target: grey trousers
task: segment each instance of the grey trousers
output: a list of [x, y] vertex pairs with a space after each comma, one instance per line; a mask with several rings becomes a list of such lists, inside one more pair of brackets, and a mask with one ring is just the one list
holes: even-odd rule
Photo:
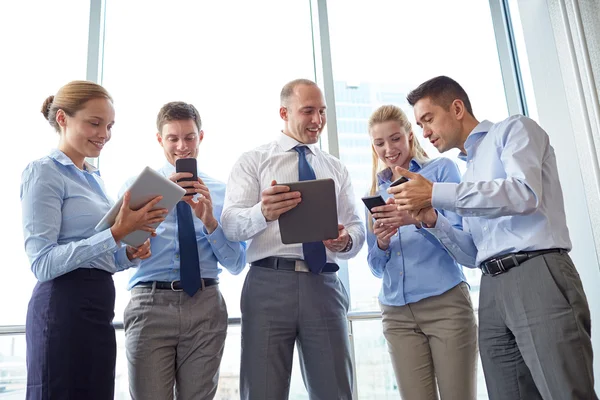
[[348, 296], [335, 272], [316, 275], [311, 273], [276, 270], [255, 266], [250, 268], [245, 281], [241, 298], [241, 323], [242, 345], [240, 380], [240, 394], [242, 400], [288, 400], [294, 348], [297, 343], [304, 382], [311, 400], [352, 400], [352, 368], [350, 355], [347, 320]]
[[174, 399], [174, 392], [178, 400], [198, 400], [213, 399], [217, 389], [220, 365], [226, 336], [228, 315], [224, 300], [217, 286], [212, 286], [198, 291], [192, 298], [183, 292], [150, 288], [132, 288], [130, 301], [125, 310], [124, 317], [130, 393], [132, 400]]
[[493, 277], [483, 276], [481, 282], [479, 316], [480, 349], [483, 368], [490, 400], [533, 400], [537, 399], [552, 400], [597, 400], [594, 390], [590, 318], [588, 303], [578, 274], [569, 256], [565, 253], [550, 253], [529, 260], [505, 273]]
[[441, 295], [431, 297], [403, 306], [395, 306], [381, 305], [383, 330], [387, 343], [402, 399], [411, 400], [438, 400], [438, 387], [441, 400], [475, 400], [477, 395], [477, 325], [467, 284], [462, 282]]

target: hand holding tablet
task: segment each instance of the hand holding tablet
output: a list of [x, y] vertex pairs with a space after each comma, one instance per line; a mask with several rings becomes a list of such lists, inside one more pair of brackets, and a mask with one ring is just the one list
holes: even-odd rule
[[280, 215], [278, 219], [282, 243], [287, 244], [315, 242], [338, 238], [338, 229], [337, 206], [334, 180], [330, 179], [319, 179], [288, 183], [284, 183], [279, 185], [289, 187], [291, 192], [301, 192], [301, 200], [295, 207]]
[[[133, 247], [139, 247], [150, 237], [151, 233], [164, 219], [164, 209], [169, 212], [184, 195], [186, 191], [175, 183], [164, 177], [147, 166], [135, 180], [123, 197], [119, 199], [97, 225], [95, 229], [101, 231], [110, 228], [117, 222], [121, 223], [120, 227], [125, 236], [120, 240]], [[122, 224], [122, 218], [129, 218], [128, 224]], [[145, 226], [150, 228], [141, 228]]]

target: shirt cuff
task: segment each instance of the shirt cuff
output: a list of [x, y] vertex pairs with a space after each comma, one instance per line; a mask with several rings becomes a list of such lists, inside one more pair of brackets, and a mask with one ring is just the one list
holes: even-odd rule
[[452, 229], [452, 225], [449, 221], [442, 213], [438, 212], [437, 215], [438, 215], [436, 223], [434, 227], [430, 228], [423, 227], [422, 230], [427, 232], [431, 234], [439, 240], [443, 242], [447, 242], [448, 235], [446, 234]]
[[227, 240], [223, 231], [222, 227], [219, 222], [217, 226], [215, 229], [212, 233], [209, 234], [206, 229], [206, 227], [202, 228], [206, 236], [209, 241], [210, 245], [217, 248], [221, 248]]
[[445, 182], [436, 182], [433, 184], [432, 199], [432, 204], [433, 208], [446, 210], [454, 212], [456, 208], [457, 196], [456, 194], [458, 185], [457, 183]]
[[262, 212], [261, 207], [261, 202], [260, 202], [253, 206], [250, 213], [250, 217], [253, 225], [253, 229], [255, 232], [259, 232], [267, 228], [267, 222]]
[[[386, 250], [382, 250], [378, 245], [377, 241], [376, 240], [370, 252], [372, 257], [375, 258], [381, 258], [386, 260], [387, 263], [391, 257], [391, 252], [390, 247]], [[391, 242], [390, 244], [389, 246], [391, 246]]]
[[141, 259], [137, 258], [131, 261], [129, 259], [126, 254], [126, 246], [122, 246], [115, 254], [115, 259], [116, 267], [117, 271], [122, 271], [129, 268], [138, 267], [141, 263]]
[[97, 245], [102, 245], [102, 251], [109, 251], [113, 252], [121, 247], [120, 243], [116, 242], [114, 238], [110, 229], [105, 229], [107, 230], [102, 231], [96, 235], [93, 236], [93, 241], [92, 246]]

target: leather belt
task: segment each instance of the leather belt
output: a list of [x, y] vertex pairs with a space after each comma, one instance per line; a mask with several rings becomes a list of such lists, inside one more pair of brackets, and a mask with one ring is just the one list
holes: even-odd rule
[[[155, 285], [156, 289], [178, 291], [184, 291], [179, 280], [170, 282], [157, 281], [153, 281], [139, 282], [133, 287], [138, 288], [151, 288]], [[201, 289], [219, 284], [219, 280], [211, 278], [202, 278], [201, 281]]]
[[[310, 271], [306, 263], [302, 260], [279, 257], [267, 257], [262, 259], [251, 262], [250, 266], [255, 266], [279, 270], [302, 272], [310, 272]], [[324, 267], [321, 271], [323, 273], [332, 273], [339, 270], [339, 266], [334, 263], [326, 263]]]
[[491, 258], [482, 262], [481, 265], [481, 270], [484, 275], [496, 276], [505, 272], [515, 267], [528, 260], [541, 255], [551, 253], [567, 253], [567, 250], [555, 248], [551, 249], [506, 254]]

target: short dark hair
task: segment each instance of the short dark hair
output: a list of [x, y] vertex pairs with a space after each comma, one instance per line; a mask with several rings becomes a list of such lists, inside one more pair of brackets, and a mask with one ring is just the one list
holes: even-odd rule
[[457, 99], [461, 100], [464, 104], [467, 111], [474, 117], [471, 104], [467, 94], [463, 88], [454, 80], [446, 76], [438, 76], [423, 83], [409, 93], [407, 97], [408, 102], [412, 107], [420, 100], [424, 98], [430, 98], [433, 102], [447, 110], [449, 109], [453, 101]]
[[285, 106], [290, 98], [293, 94], [296, 87], [300, 85], [315, 86], [319, 87], [314, 81], [307, 79], [302, 78], [296, 79], [291, 81], [284, 85], [281, 91], [280, 96], [280, 105]]
[[165, 124], [172, 121], [180, 121], [192, 119], [200, 132], [202, 124], [198, 110], [191, 104], [179, 101], [167, 103], [161, 107], [156, 120], [157, 128], [159, 133], [162, 133], [162, 129]]

